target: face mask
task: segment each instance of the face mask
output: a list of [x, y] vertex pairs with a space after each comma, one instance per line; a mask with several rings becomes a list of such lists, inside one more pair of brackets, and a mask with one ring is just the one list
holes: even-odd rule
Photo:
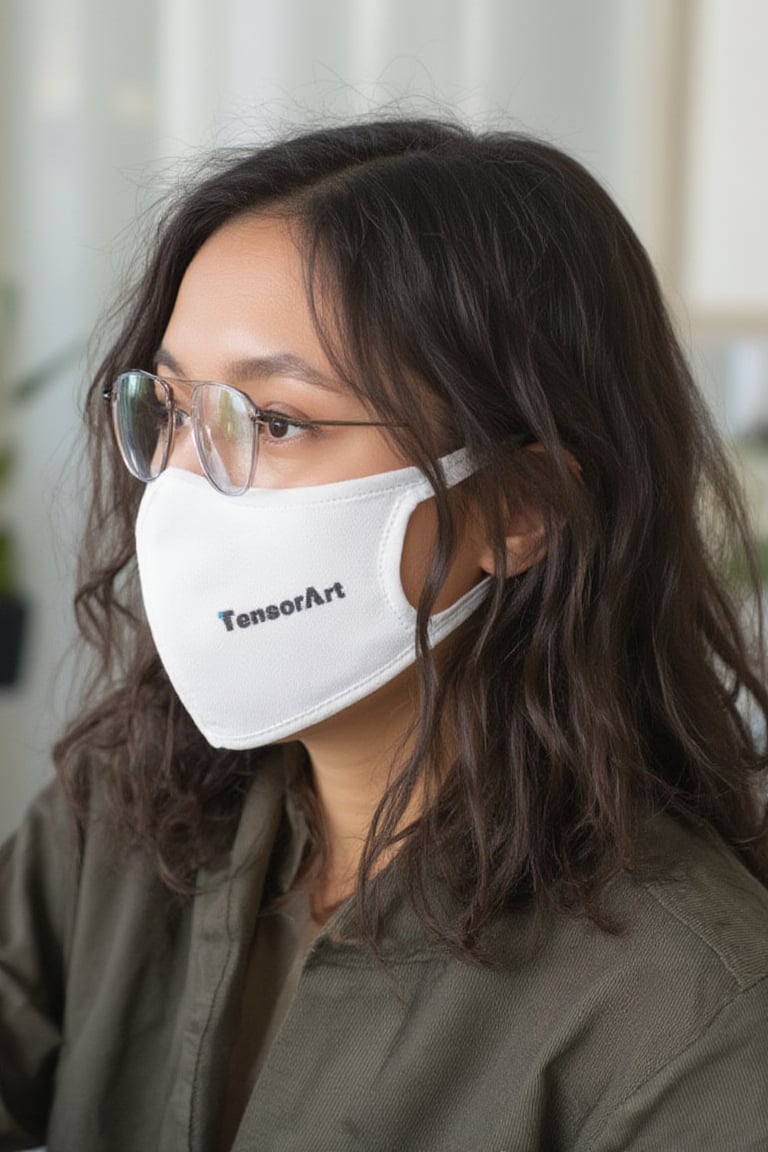
[[[429, 482], [417, 468], [404, 469], [320, 486], [282, 489], [251, 489], [237, 498], [222, 497], [205, 479], [188, 471], [169, 469], [145, 489], [136, 525], [138, 568], [146, 611], [158, 654], [181, 701], [210, 745], [235, 749], [254, 748], [298, 733], [373, 693], [416, 660], [416, 613], [401, 587], [400, 568], [406, 527], [416, 505], [433, 495]], [[434, 645], [460, 625], [487, 595], [487, 579], [429, 620], [430, 640]], [[472, 472], [463, 449], [441, 460], [447, 486], [453, 486]]]

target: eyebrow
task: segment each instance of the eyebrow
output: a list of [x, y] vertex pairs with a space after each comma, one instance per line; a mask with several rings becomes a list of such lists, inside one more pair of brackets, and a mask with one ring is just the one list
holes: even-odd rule
[[[228, 364], [226, 374], [233, 384], [240, 384], [255, 380], [263, 380], [275, 376], [288, 376], [334, 392], [340, 391], [340, 386], [301, 357], [291, 353], [277, 353], [268, 355], [238, 359]], [[161, 347], [153, 358], [154, 367], [164, 366], [178, 375], [179, 379], [186, 379], [186, 374], [180, 364], [168, 349]]]

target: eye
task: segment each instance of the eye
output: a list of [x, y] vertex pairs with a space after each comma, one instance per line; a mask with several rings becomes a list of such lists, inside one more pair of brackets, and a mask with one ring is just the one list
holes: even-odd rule
[[271, 438], [277, 440], [284, 440], [293, 438], [308, 430], [309, 425], [292, 420], [280, 413], [264, 412], [265, 426]]

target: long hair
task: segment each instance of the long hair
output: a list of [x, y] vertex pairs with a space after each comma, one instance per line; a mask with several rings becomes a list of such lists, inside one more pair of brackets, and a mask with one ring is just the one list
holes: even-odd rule
[[[411, 897], [430, 932], [461, 953], [472, 954], [492, 914], [516, 902], [596, 917], [601, 889], [618, 870], [634, 867], [640, 822], [660, 810], [725, 840], [756, 876], [768, 881], [768, 837], [761, 791], [768, 706], [761, 636], [751, 645], [742, 628], [740, 604], [722, 574], [731, 556], [746, 556], [752, 591], [759, 599], [759, 581], [738, 486], [670, 323], [648, 256], [615, 204], [583, 167], [548, 144], [508, 133], [479, 134], [431, 120], [362, 123], [304, 134], [266, 148], [219, 157], [160, 221], [144, 272], [122, 306], [122, 327], [96, 374], [86, 402], [93, 474], [92, 500], [76, 606], [81, 632], [99, 656], [85, 711], [55, 748], [57, 764], [75, 800], [96, 756], [109, 786], [113, 815], [126, 840], [145, 845], [170, 888], [190, 890], [195, 872], [229, 837], [262, 753], [210, 749], [182, 708], [154, 650], [137, 595], [133, 524], [142, 488], [117, 459], [101, 394], [124, 368], [150, 368], [186, 268], [201, 245], [224, 223], [241, 214], [283, 213], [296, 228], [305, 257], [307, 293], [320, 337], [340, 377], [386, 419], [401, 424], [397, 440], [434, 483], [439, 540], [418, 609], [419, 710], [411, 753], [379, 805], [362, 857], [357, 895], [365, 940], [376, 943], [376, 866], [396, 843]], [[467, 446], [478, 470], [466, 487], [481, 514], [498, 563], [492, 591], [439, 666], [429, 648], [426, 626], [461, 527], [436, 468], [436, 424], [453, 443]], [[504, 575], [505, 524], [518, 504], [538, 507], [546, 529], [542, 555], [520, 576]], [[437, 860], [454, 912], [430, 905], [427, 874]], [[403, 828], [403, 817], [417, 788], [426, 798], [421, 816]], [[311, 813], [311, 784], [299, 781]]]

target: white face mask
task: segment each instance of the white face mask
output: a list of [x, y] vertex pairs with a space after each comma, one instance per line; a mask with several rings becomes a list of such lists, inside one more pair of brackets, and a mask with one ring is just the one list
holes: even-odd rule
[[[190, 472], [170, 468], [145, 489], [136, 524], [137, 555], [145, 608], [157, 650], [175, 690], [200, 731], [213, 746], [240, 749], [254, 748], [295, 734], [339, 712], [386, 684], [416, 660], [416, 611], [405, 597], [400, 578], [403, 543], [409, 519], [417, 504], [433, 495], [429, 482], [416, 467], [308, 488], [252, 489], [237, 498], [222, 497], [203, 478]], [[430, 619], [430, 640], [435, 644], [460, 625], [487, 595], [487, 579]], [[472, 472], [463, 449], [441, 460], [447, 486], [453, 486]]]

